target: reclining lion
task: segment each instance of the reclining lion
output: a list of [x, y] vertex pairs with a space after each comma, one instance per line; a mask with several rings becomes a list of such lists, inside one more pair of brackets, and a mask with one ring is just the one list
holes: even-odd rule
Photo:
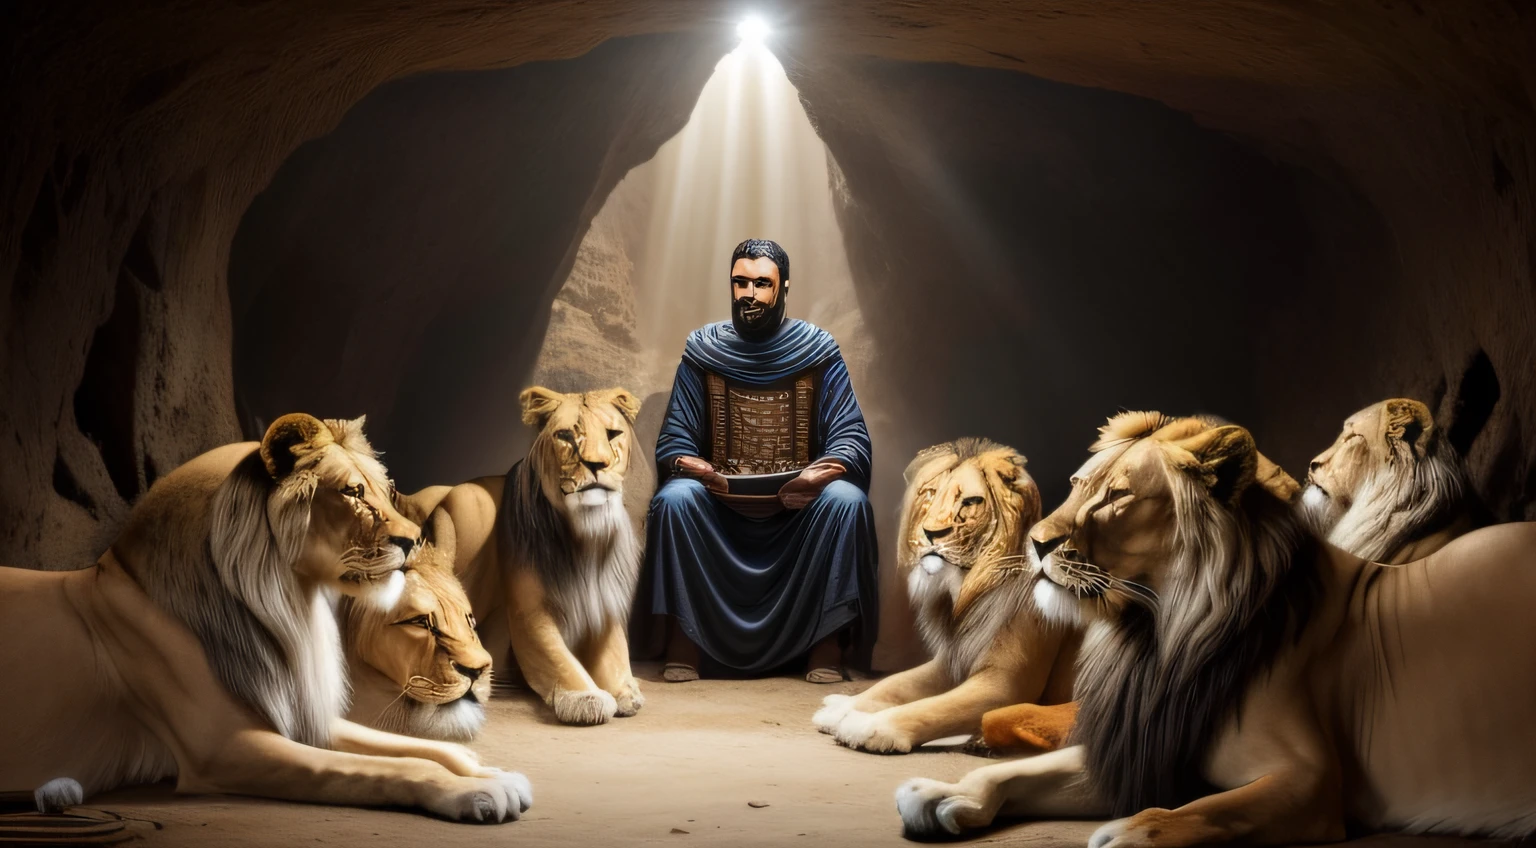
[[[1458, 537], [1489, 522], [1486, 510], [1478, 499], [1461, 460], [1424, 404], [1410, 399], [1386, 399], [1348, 417], [1334, 443], [1310, 462], [1307, 484], [1297, 507], [1318, 535], [1347, 552], [1375, 562], [1399, 564], [1422, 559]], [[1065, 743], [1076, 711], [1076, 703], [1050, 707], [1022, 704], [989, 712], [982, 721], [982, 743], [990, 749], [1030, 752], [1053, 750]], [[1284, 473], [1260, 456], [1261, 470], [1277, 479]], [[1286, 498], [1300, 487], [1286, 483]]]
[[1528, 721], [1536, 711], [1536, 674], [1536, 642], [1529, 609], [1536, 600], [1536, 523], [1508, 524], [1470, 532], [1423, 560], [1399, 566], [1378, 565], [1316, 540], [1289, 504], [1257, 481], [1258, 454], [1247, 430], [1127, 412], [1107, 424], [1065, 503], [1031, 530], [1029, 556], [1045, 579], [1034, 584], [1037, 603], [1051, 617], [1088, 626], [1078, 681], [1081, 745], [979, 769], [951, 784], [915, 778], [897, 789], [898, 810], [910, 835], [959, 834], [989, 825], [999, 815], [1047, 817], [1122, 816], [1100, 827], [1089, 841], [1093, 848], [1228, 843], [1284, 844], [1341, 840], [1349, 823], [1373, 829], [1514, 837], [1536, 833], [1536, 757]]
[[452, 561], [430, 544], [423, 545], [406, 574], [404, 589], [394, 607], [384, 610], [344, 595], [337, 610], [353, 691], [349, 718], [381, 730], [427, 738], [460, 741], [472, 740], [486, 722], [485, 704], [491, 695], [492, 661], [475, 632], [475, 620], [465, 593], [452, 571]]
[[103, 790], [175, 776], [179, 792], [219, 792], [331, 804], [414, 807], [453, 820], [496, 822], [519, 817], [531, 802], [523, 776], [482, 767], [466, 748], [383, 733], [344, 721], [346, 678], [328, 592], [363, 595], [384, 605], [392, 603], [420, 531], [390, 506], [391, 484], [360, 431], [362, 422], [322, 421], [306, 415], [287, 415], [272, 423], [262, 442], [227, 445], [199, 456], [160, 479], [135, 505], [120, 536], [95, 566], [67, 573], [0, 568], [0, 620], [7, 624], [0, 652], [0, 787], [39, 788], [40, 806], [70, 804]]
[[1312, 460], [1300, 506], [1318, 534], [1332, 544], [1361, 557], [1383, 563], [1404, 563], [1422, 559], [1456, 538], [1489, 522], [1487, 514], [1477, 497], [1462, 462], [1424, 403], [1399, 397], [1374, 404], [1347, 418], [1335, 443]]
[[1053, 704], [1069, 699], [1078, 635], [1043, 621], [1029, 603], [1009, 603], [1020, 595], [998, 590], [1009, 579], [1023, 579], [1022, 540], [1041, 512], [1038, 489], [1024, 469], [1025, 457], [1012, 449], [984, 439], [966, 438], [921, 451], [906, 470], [907, 485], [899, 533], [899, 557], [920, 631], [934, 658], [927, 663], [883, 679], [858, 696], [828, 695], [812, 722], [846, 746], [882, 753], [904, 753], [921, 744], [948, 736], [978, 732], [985, 711], [1024, 700]]
[[454, 487], [437, 486], [401, 498], [403, 510], [422, 519], [428, 535], [454, 562], [480, 624], [480, 636], [495, 657], [504, 659], [508, 643], [517, 669], [563, 724], [592, 725], [635, 714], [645, 702], [630, 667], [626, 627], [640, 569], [641, 543], [623, 506], [623, 480], [632, 451], [634, 419], [641, 404], [629, 391], [619, 388], [568, 395], [535, 386], [521, 393], [524, 422], [540, 429], [529, 452], [506, 476], [480, 478]]

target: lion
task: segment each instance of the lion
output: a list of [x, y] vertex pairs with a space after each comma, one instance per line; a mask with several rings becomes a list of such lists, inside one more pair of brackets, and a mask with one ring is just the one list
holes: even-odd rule
[[427, 534], [452, 557], [480, 625], [480, 636], [495, 658], [506, 658], [508, 644], [517, 670], [563, 724], [592, 725], [635, 714], [645, 702], [630, 666], [626, 628], [639, 574], [642, 544], [623, 506], [623, 482], [633, 447], [633, 426], [640, 404], [632, 392], [619, 388], [568, 395], [533, 386], [520, 394], [524, 422], [539, 429], [528, 456], [503, 477], [484, 477], [453, 487], [433, 487], [403, 498], [403, 510], [424, 517]]
[[1489, 522], [1459, 455], [1434, 421], [1427, 406], [1415, 400], [1398, 398], [1376, 403], [1347, 418], [1335, 443], [1311, 461], [1301, 507], [1317, 534], [1334, 545], [1366, 559], [1382, 563], [1401, 564], [1422, 559], [1456, 538]]
[[[1311, 462], [1305, 491], [1272, 463], [1259, 456], [1260, 472], [1284, 480], [1283, 498], [1292, 502], [1291, 493], [1303, 493], [1296, 506], [1314, 531], [1334, 545], [1364, 559], [1387, 564], [1401, 564], [1425, 558], [1458, 536], [1491, 522], [1476, 495], [1462, 461], [1435, 423], [1427, 406], [1411, 399], [1388, 399], [1349, 416], [1334, 444]], [[1023, 704], [989, 712], [982, 720], [981, 746], [991, 750], [1011, 750], [1029, 753], [1051, 750], [1062, 746], [1074, 719], [1076, 704], [1045, 707]], [[1217, 427], [1227, 422], [1205, 417], [1206, 424]]]
[[[1093, 833], [1092, 848], [1227, 843], [1287, 844], [1343, 840], [1347, 827], [1516, 838], [1536, 832], [1536, 752], [1528, 729], [1536, 699], [1536, 635], [1528, 611], [1536, 596], [1536, 523], [1505, 524], [1470, 532], [1425, 559], [1399, 566], [1374, 563], [1316, 539], [1293, 508], [1256, 478], [1258, 452], [1248, 430], [1128, 412], [1108, 421], [1064, 504], [1030, 531], [1029, 558], [1043, 578], [1034, 584], [1033, 596], [1047, 616], [1088, 626], [1079, 672], [1080, 720], [1074, 747], [974, 770], [954, 785], [916, 778], [897, 789], [898, 810], [910, 835], [956, 834], [988, 825], [998, 814], [1059, 817], [1121, 816]], [[1455, 715], [1477, 715], [1477, 722], [1447, 722]]]
[[925, 449], [908, 465], [899, 533], [899, 558], [921, 635], [934, 658], [927, 663], [884, 679], [858, 696], [828, 695], [812, 722], [846, 746], [874, 752], [903, 754], [924, 743], [952, 735], [977, 733], [985, 711], [1022, 701], [1061, 702], [1071, 698], [1072, 665], [1079, 639], [1066, 628], [1048, 626], [1018, 594], [998, 590], [1005, 583], [1020, 576], [1023, 536], [1040, 515], [1039, 489], [1024, 469], [1026, 459], [1015, 450], [985, 439], [967, 438]]
[[462, 746], [383, 733], [345, 721], [346, 675], [330, 595], [338, 592], [390, 607], [400, 592], [421, 531], [391, 506], [391, 483], [362, 434], [363, 421], [325, 421], [295, 413], [275, 420], [260, 443], [231, 444], [200, 455], [157, 481], [134, 506], [121, 533], [93, 567], [63, 573], [0, 568], [0, 616], [10, 637], [0, 649], [0, 751], [0, 787], [37, 787], [40, 808], [64, 806], [113, 787], [176, 777], [179, 792], [240, 794], [325, 804], [412, 807], [452, 820], [496, 822], [519, 818], [531, 802], [528, 781], [519, 774], [484, 767]]
[[479, 641], [470, 604], [453, 571], [453, 562], [430, 544], [424, 544], [406, 573], [404, 591], [389, 611], [343, 596], [337, 610], [353, 691], [349, 718], [381, 730], [427, 738], [460, 741], [471, 741], [486, 722], [484, 705], [491, 695], [492, 659]]

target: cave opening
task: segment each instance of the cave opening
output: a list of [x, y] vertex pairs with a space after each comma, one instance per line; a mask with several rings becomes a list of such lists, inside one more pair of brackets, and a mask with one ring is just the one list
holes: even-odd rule
[[[783, 181], [774, 233], [796, 258], [795, 312], [831, 329], [849, 355], [873, 437], [882, 621], [871, 670], [881, 676], [925, 660], [893, 550], [903, 466], [919, 449], [964, 435], [987, 436], [1027, 453], [1047, 511], [1060, 502], [1098, 424], [1122, 408], [1219, 415], [1250, 430], [1268, 458], [1299, 477], [1351, 412], [1391, 397], [1422, 399], [1493, 519], [1536, 519], [1536, 226], [1536, 30], [1518, 3], [1144, 4], [798, 2], [751, 4], [773, 18], [767, 42], [793, 95], [792, 121], [765, 125], [806, 141], [792, 180], [684, 152], [691, 119], [736, 43], [743, 4], [585, 0], [579, 3], [62, 3], [20, 3], [9, 33], [0, 215], [0, 445], [0, 563], [61, 574], [7, 574], [19, 679], [6, 790], [80, 771], [36, 753], [53, 745], [70, 757], [109, 737], [131, 782], [165, 772], [133, 767], [116, 675], [59, 675], [104, 660], [72, 623], [92, 607], [25, 587], [84, 585], [86, 575], [167, 563], [127, 519], [183, 463], [263, 430], [281, 412], [369, 417], [368, 436], [405, 490], [503, 471], [529, 446], [517, 399], [521, 387], [627, 385], [644, 395], [640, 441], [655, 434], [683, 332], [726, 311], [712, 287], [736, 238], [718, 209], [722, 187]], [[824, 686], [786, 678], [677, 685], [634, 655], [650, 704], [605, 728], [567, 727], [553, 705], [524, 693], [484, 704], [493, 719], [474, 747], [484, 763], [527, 771], [540, 802], [514, 839], [903, 845], [890, 791], [917, 772], [948, 781], [975, 768], [974, 749], [931, 750], [912, 758], [861, 755], [901, 739], [823, 737], [822, 694], [871, 692], [862, 678]], [[1480, 745], [1369, 744], [1387, 779], [1365, 781], [1359, 750], [1337, 749], [1344, 776], [1349, 836], [1376, 828], [1379, 809], [1422, 810], [1414, 798], [1378, 804], [1395, 784], [1478, 805], [1504, 793], [1525, 812], [1531, 771], [1473, 793], [1428, 758], [1470, 750], [1517, 767], [1518, 713], [1483, 708], [1536, 699], [1530, 686], [1482, 661], [1515, 644], [1492, 626], [1519, 620], [1521, 570], [1507, 567], [1499, 579], [1424, 583], [1431, 593], [1469, 591], [1497, 610], [1424, 632], [1427, 661], [1345, 675], [1338, 690], [1367, 700], [1385, 678], [1406, 709], [1489, 718], [1452, 727]], [[285, 784], [244, 803], [160, 785], [84, 793], [159, 845], [419, 840], [483, 843], [485, 833], [406, 813], [283, 805], [301, 783], [272, 768], [242, 772]], [[111, 656], [158, 687], [198, 665], [194, 651], [166, 644]], [[1006, 824], [989, 837], [1085, 844], [1099, 823], [1087, 819]], [[1334, 671], [1378, 654], [1368, 627], [1359, 651], [1329, 633], [1320, 660]], [[193, 562], [215, 549], [196, 540], [215, 497], [182, 498]], [[149, 626], [185, 607], [135, 599], [123, 621]], [[251, 789], [200, 779], [242, 746], [222, 746], [179, 789]], [[637, 518], [654, 483], [644, 461], [630, 475], [628, 511]], [[230, 716], [225, 700], [159, 718]], [[1362, 590], [1380, 592], [1405, 570], [1381, 568]], [[49, 708], [65, 684], [91, 694]], [[1232, 695], [1237, 687], [1194, 685], [1176, 691]], [[1396, 603], [1350, 607], [1390, 616]]]
[[[1368, 277], [1386, 274], [1367, 207], [1349, 204], [1350, 189], [1273, 160], [1245, 143], [1152, 100], [991, 69], [856, 57], [802, 57], [789, 43], [748, 49], [690, 35], [617, 38], [576, 59], [396, 80], [365, 97], [332, 132], [297, 149], [244, 216], [230, 255], [235, 388], [248, 437], [291, 408], [344, 417], [363, 414], [403, 490], [503, 472], [528, 446], [515, 403], [521, 387], [544, 382], [561, 391], [624, 384], [645, 398], [639, 429], [643, 452], [653, 443], [684, 334], [728, 314], [721, 268], [732, 244], [754, 233], [780, 239], [796, 263], [790, 311], [832, 330], [847, 356], [878, 454], [871, 492], [885, 561], [891, 560], [904, 461], [923, 447], [963, 435], [984, 435], [1022, 450], [1048, 504], [1060, 499], [1093, 426], [1125, 407], [1217, 414], [1264, 430], [1267, 393], [1297, 390], [1294, 374], [1267, 370], [1265, 352], [1294, 330], [1282, 322], [1288, 292], [1330, 288], [1341, 264], [1321, 248], [1316, 208], [1359, 233], [1351, 270]], [[922, 654], [909, 621], [890, 616], [875, 662], [894, 668]], [[632, 469], [625, 499], [638, 521], [653, 485], [653, 468]], [[882, 601], [904, 603], [899, 578], [882, 569]], [[1331, 424], [1308, 421], [1317, 434], [1291, 451], [1312, 450]]]

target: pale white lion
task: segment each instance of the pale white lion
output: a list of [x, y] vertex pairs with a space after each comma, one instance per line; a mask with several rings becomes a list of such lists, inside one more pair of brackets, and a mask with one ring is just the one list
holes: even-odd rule
[[6, 623], [0, 649], [0, 787], [41, 787], [40, 806], [64, 805], [115, 787], [176, 777], [178, 792], [241, 794], [328, 804], [412, 807], [454, 820], [493, 822], [517, 819], [530, 804], [529, 782], [520, 774], [480, 766], [474, 754], [461, 746], [388, 734], [345, 721], [346, 677], [330, 596], [335, 593], [360, 595], [383, 608], [395, 604], [420, 531], [391, 505], [391, 484], [361, 432], [362, 421], [324, 421], [305, 415], [286, 415], [273, 423], [262, 442], [230, 445], [202, 454], [156, 482], [134, 507], [122, 532], [96, 566], [69, 573], [0, 568], [0, 621]]
[[1315, 531], [1329, 542], [1366, 559], [1388, 563], [1404, 563], [1424, 558], [1459, 536], [1488, 522], [1459, 455], [1434, 421], [1427, 406], [1415, 400], [1398, 398], [1379, 402], [1348, 417], [1335, 443], [1311, 461], [1301, 507]]

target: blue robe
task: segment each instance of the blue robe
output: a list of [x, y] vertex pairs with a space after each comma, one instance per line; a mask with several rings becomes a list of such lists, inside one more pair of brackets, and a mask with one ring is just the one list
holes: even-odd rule
[[[648, 511], [646, 556], [653, 612], [674, 615], [688, 637], [718, 663], [744, 673], [766, 673], [804, 654], [817, 642], [858, 620], [858, 641], [865, 652], [872, 645], [877, 625], [877, 549], [873, 519], [867, 496], [872, 458], [870, 439], [840, 351], [828, 332], [795, 319], [765, 342], [748, 342], [737, 335], [730, 321], [709, 325], [689, 335], [655, 451], [660, 485]], [[819, 420], [811, 459], [836, 458], [848, 472], [829, 484], [809, 507], [761, 518], [747, 518], [716, 499], [695, 479], [667, 476], [675, 456], [709, 457], [705, 371], [745, 384], [767, 385], [812, 370], [821, 372], [815, 409]]]

